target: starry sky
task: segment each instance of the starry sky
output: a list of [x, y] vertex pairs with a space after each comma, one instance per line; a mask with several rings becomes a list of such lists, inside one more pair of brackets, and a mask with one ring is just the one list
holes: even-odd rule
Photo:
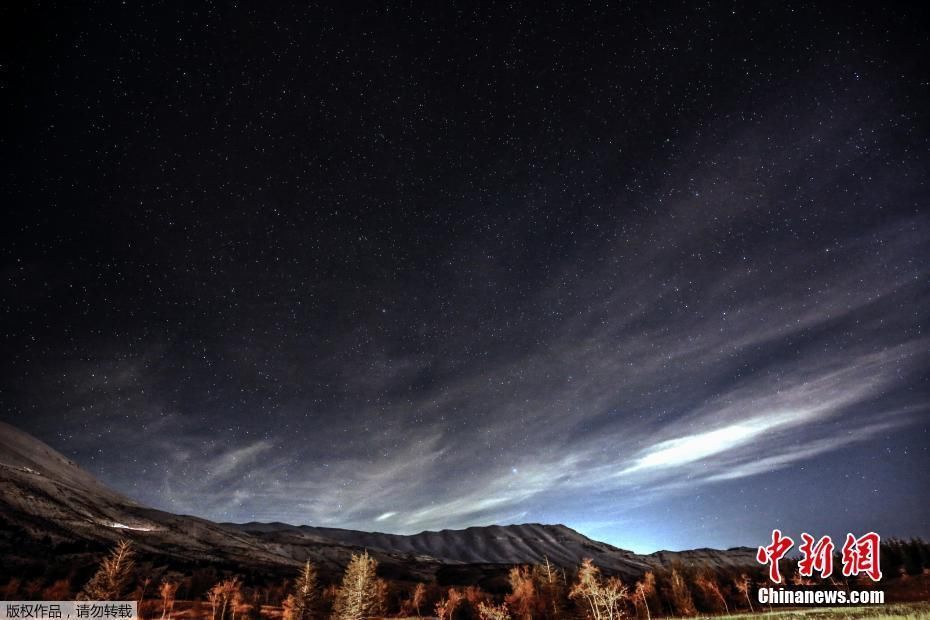
[[559, 522], [633, 551], [765, 544], [775, 526], [790, 534], [930, 536], [930, 415], [928, 141], [930, 35], [924, 8], [880, 3], [608, 3], [542, 8], [388, 5], [375, 9], [236, 2], [168, 6], [152, 3], [5, 6], [0, 86], [7, 110], [4, 134], [0, 418], [33, 433], [121, 492], [154, 507], [225, 521], [280, 521], [404, 533], [496, 523]]

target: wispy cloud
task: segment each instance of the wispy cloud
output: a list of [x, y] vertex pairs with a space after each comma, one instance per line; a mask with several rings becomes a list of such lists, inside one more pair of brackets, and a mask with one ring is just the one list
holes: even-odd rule
[[[722, 301], [728, 290], [745, 290], [757, 276], [752, 268], [731, 270], [707, 287], [708, 292], [675, 302], [703, 307], [690, 323], [652, 323], [651, 314], [668, 311], [670, 288], [634, 274], [635, 302], [619, 291], [566, 319], [536, 347], [463, 368], [441, 381], [373, 407], [361, 400], [342, 426], [316, 428], [316, 439], [305, 444], [283, 441], [283, 449], [266, 439], [202, 456], [195, 444], [169, 443], [183, 458], [181, 468], [170, 474], [173, 508], [233, 519], [249, 518], [406, 532], [500, 522], [541, 514], [567, 502], [585, 506], [585, 519], [631, 510], [706, 486], [731, 484], [849, 448], [914, 422], [914, 417], [883, 407], [879, 416], [871, 409], [873, 401], [900, 393], [910, 373], [927, 361], [927, 342], [917, 334], [894, 337], [882, 308], [911, 293], [915, 277], [926, 272], [915, 265], [884, 278], [886, 265], [907, 262], [923, 237], [903, 235], [884, 245], [881, 264], [847, 269], [841, 264], [798, 285]], [[427, 372], [419, 357], [364, 377], [354, 385], [371, 402]], [[802, 271], [806, 256], [782, 267], [790, 273]], [[846, 243], [858, 253], [865, 242], [853, 239]], [[662, 266], [668, 261], [655, 254], [648, 259]], [[622, 511], [608, 498], [623, 497]], [[861, 278], [879, 283], [863, 289]]]
[[202, 465], [206, 479], [211, 482], [227, 477], [234, 473], [254, 468], [258, 460], [267, 454], [273, 447], [272, 441], [260, 440], [239, 448], [222, 451], [210, 461]]
[[784, 416], [788, 419], [752, 418], [743, 423], [733, 424], [722, 428], [664, 441], [649, 448], [631, 465], [619, 472], [620, 476], [642, 471], [675, 468], [708, 458], [748, 444], [772, 428], [787, 422], [791, 417]]

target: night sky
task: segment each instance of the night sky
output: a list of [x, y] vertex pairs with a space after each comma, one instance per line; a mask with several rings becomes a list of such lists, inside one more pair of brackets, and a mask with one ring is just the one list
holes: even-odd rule
[[37, 3], [0, 10], [6, 29], [0, 75], [4, 104], [0, 418], [33, 433], [118, 490], [150, 506], [225, 521], [271, 520], [405, 533], [497, 523], [558, 522], [632, 550], [765, 544], [776, 526], [792, 536], [877, 532], [884, 536], [930, 535], [930, 341], [930, 186], [930, 27], [917, 3], [613, 3], [541, 10], [508, 6], [478, 13], [459, 4], [350, 11], [236, 2], [170, 8], [158, 3]]

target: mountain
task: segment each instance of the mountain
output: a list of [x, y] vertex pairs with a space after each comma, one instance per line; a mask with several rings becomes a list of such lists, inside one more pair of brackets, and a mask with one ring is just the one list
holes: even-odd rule
[[651, 566], [642, 556], [590, 539], [563, 525], [524, 524], [520, 525], [473, 527], [461, 530], [428, 531], [412, 535], [401, 535], [328, 528], [279, 524], [248, 523], [239, 525], [231, 524], [226, 525], [277, 545], [286, 546], [298, 546], [308, 543], [328, 541], [359, 548], [375, 549], [392, 553], [437, 560], [445, 564], [544, 564], [547, 559], [555, 565], [567, 567], [577, 566], [583, 557], [592, 557], [604, 570], [625, 575], [640, 575]]
[[379, 562], [384, 576], [397, 579], [437, 580], [448, 584], [483, 583], [501, 579], [510, 565], [550, 563], [572, 569], [588, 556], [606, 572], [633, 580], [649, 569], [677, 561], [705, 566], [746, 566], [755, 562], [752, 550], [743, 548], [724, 551], [702, 550], [640, 555], [588, 538], [566, 526], [534, 524], [476, 527], [401, 535], [272, 523], [223, 524], [192, 516], [178, 515], [142, 506], [107, 487], [46, 444], [8, 424], [0, 423], [0, 554], [8, 571], [35, 569], [37, 562], [92, 560], [122, 537], [132, 539], [140, 553], [152, 562], [168, 566], [213, 565], [226, 569], [291, 575], [304, 560], [312, 560], [326, 577], [336, 579], [353, 553], [367, 549]]

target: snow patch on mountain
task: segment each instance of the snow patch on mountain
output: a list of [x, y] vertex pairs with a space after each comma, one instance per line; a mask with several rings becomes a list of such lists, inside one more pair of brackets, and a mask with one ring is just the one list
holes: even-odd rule
[[132, 526], [121, 523], [112, 523], [104, 524], [109, 527], [113, 528], [147, 532], [153, 531], [156, 529], [150, 527]]

